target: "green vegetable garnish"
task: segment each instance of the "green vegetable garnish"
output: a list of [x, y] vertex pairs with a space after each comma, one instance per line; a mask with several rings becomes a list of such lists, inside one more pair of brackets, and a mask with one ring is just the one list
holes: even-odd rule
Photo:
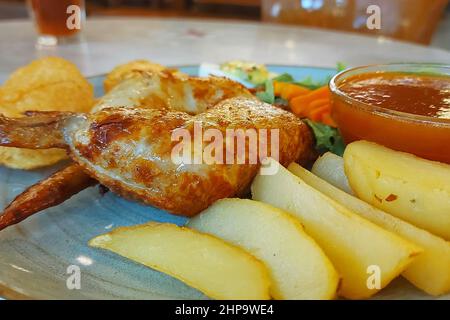
[[283, 108], [284, 109], [288, 109], [289, 107], [289, 102], [286, 100], [280, 97], [275, 97], [274, 105], [275, 103], [275, 105]]
[[[330, 76], [329, 76], [323, 80], [319, 81], [316, 81], [311, 78], [313, 77], [307, 77], [304, 79], [299, 81], [295, 81], [295, 80], [291, 75], [287, 73], [282, 74], [272, 79], [274, 81], [291, 83], [305, 87], [310, 88], [308, 89], [314, 90], [328, 84], [332, 77]], [[343, 71], [347, 68], [345, 64], [341, 62], [337, 62], [336, 68], [337, 72]]]
[[331, 76], [329, 76], [323, 80], [321, 81], [314, 81], [310, 76], [300, 81], [294, 82], [294, 84], [302, 86], [312, 90], [314, 90], [324, 86], [328, 84], [328, 83], [331, 79]]
[[251, 83], [255, 85], [261, 85], [271, 76], [265, 65], [244, 61], [236, 60], [224, 63], [220, 65], [220, 69], [225, 72], [238, 78]]
[[345, 145], [339, 132], [336, 128], [333, 128], [324, 124], [312, 121], [308, 119], [303, 119], [312, 129], [316, 139], [316, 148], [319, 152], [323, 152], [330, 151], [337, 155], [342, 156], [344, 152]]
[[[256, 95], [261, 101], [272, 104], [277, 104], [281, 106], [288, 105], [288, 102], [279, 97], [275, 97], [274, 94], [273, 81], [291, 83], [305, 87], [314, 90], [327, 85], [331, 78], [331, 75], [325, 79], [320, 81], [316, 81], [311, 77], [307, 77], [300, 81], [296, 81], [289, 73], [283, 73], [272, 79], [266, 80], [264, 84], [264, 91], [257, 92]], [[330, 151], [340, 156], [344, 154], [345, 145], [338, 129], [329, 126], [324, 124], [312, 121], [308, 119], [303, 119], [312, 129], [316, 140], [316, 144], [315, 148], [320, 152]], [[339, 72], [346, 69], [346, 65], [338, 61], [336, 68], [337, 72]]]
[[273, 84], [272, 80], [266, 80], [265, 85], [265, 91], [259, 92], [256, 93], [256, 96], [262, 101], [268, 103], [273, 104], [275, 100]]
[[284, 73], [282, 74], [277, 76], [272, 79], [273, 81], [282, 82], [286, 82], [291, 83], [295, 81], [293, 77], [289, 74], [288, 73]]
[[339, 63], [338, 61], [336, 66], [337, 72], [340, 72], [346, 69], [347, 69], [347, 67], [344, 63], [340, 62]]

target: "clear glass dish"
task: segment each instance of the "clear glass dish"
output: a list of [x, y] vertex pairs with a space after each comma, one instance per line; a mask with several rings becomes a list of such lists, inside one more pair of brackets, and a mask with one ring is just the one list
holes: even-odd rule
[[362, 102], [351, 97], [340, 89], [341, 84], [356, 75], [367, 73], [375, 73], [393, 72], [423, 74], [438, 74], [446, 80], [447, 75], [450, 79], [450, 65], [431, 64], [405, 63], [403, 64], [391, 64], [363, 66], [343, 71], [332, 78], [329, 85], [332, 93], [333, 110], [332, 115], [337, 124], [346, 143], [358, 140], [366, 140], [376, 142], [396, 150], [408, 152], [427, 159], [450, 163], [450, 119], [445, 119], [402, 112]]

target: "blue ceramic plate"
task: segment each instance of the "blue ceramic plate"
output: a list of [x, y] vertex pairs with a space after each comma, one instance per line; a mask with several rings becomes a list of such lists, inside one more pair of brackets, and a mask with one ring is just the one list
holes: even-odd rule
[[[182, 224], [186, 222], [185, 218], [171, 215], [161, 210], [125, 200], [111, 193], [102, 196], [96, 186], [85, 190], [59, 206], [48, 209], [16, 225], [0, 232], [0, 297], [10, 298], [57, 299], [206, 299], [204, 295], [173, 278], [108, 252], [88, 247], [88, 240], [119, 226], [140, 224], [150, 220]], [[43, 170], [29, 171], [12, 170], [0, 167], [0, 208], [5, 207], [13, 198], [27, 187], [49, 175], [64, 164]], [[269, 66], [270, 71], [278, 73], [288, 72], [298, 79], [310, 76], [317, 81], [334, 74], [335, 70], [308, 67]], [[400, 278], [376, 297], [380, 298], [429, 298]], [[80, 289], [68, 289], [67, 282], [73, 273], [69, 266], [79, 266], [81, 274]], [[97, 96], [101, 96], [103, 76], [91, 78]], [[194, 75], [198, 72], [198, 66], [184, 66], [181, 71]]]

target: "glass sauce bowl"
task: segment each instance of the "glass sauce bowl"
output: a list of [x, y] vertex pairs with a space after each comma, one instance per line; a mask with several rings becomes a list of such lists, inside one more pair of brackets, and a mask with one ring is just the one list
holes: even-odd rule
[[379, 73], [392, 72], [421, 74], [419, 73], [436, 74], [450, 77], [450, 66], [437, 64], [396, 64], [374, 65], [354, 68], [341, 72], [332, 78], [329, 85], [333, 104], [332, 115], [338, 126], [346, 144], [356, 140], [366, 140], [378, 143], [393, 149], [414, 154], [420, 157], [450, 164], [450, 119], [446, 119], [397, 111], [363, 102], [351, 97], [339, 87], [344, 83], [356, 75], [367, 73]]

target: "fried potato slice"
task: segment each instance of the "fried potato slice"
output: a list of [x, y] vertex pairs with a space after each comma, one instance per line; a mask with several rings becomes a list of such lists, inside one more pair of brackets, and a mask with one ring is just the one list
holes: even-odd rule
[[187, 226], [222, 239], [245, 250], [259, 259], [267, 266], [272, 282], [270, 291], [273, 298], [282, 300], [325, 299], [331, 299], [335, 297], [339, 280], [339, 276], [330, 261], [313, 239], [306, 234], [300, 222], [285, 212], [269, 205], [254, 200], [236, 199], [221, 199], [188, 222]]
[[[25, 111], [57, 111], [88, 112], [94, 103], [94, 95], [92, 86], [82, 75], [74, 64], [61, 58], [55, 57], [48, 57], [34, 61], [27, 65], [16, 70], [9, 78], [0, 89], [0, 113], [8, 117], [21, 117]], [[65, 150], [55, 149], [41, 150], [21, 149], [9, 147], [0, 147], [0, 164], [13, 168], [30, 170], [54, 164], [67, 157]]]
[[[289, 212], [303, 224], [306, 231], [320, 246], [343, 278], [338, 294], [346, 298], [355, 299], [367, 298], [373, 295], [386, 286], [406, 269], [418, 254], [423, 251], [420, 247], [360, 217], [359, 215], [318, 191], [280, 165], [277, 173], [273, 175], [258, 174], [251, 185], [252, 199], [262, 201]], [[275, 160], [271, 159], [271, 166], [276, 167]], [[376, 277], [377, 283], [373, 282]]]
[[344, 163], [343, 158], [337, 155], [330, 152], [326, 152], [315, 161], [312, 167], [311, 172], [320, 177], [326, 176], [328, 178], [328, 182], [334, 186], [344, 191], [349, 194], [353, 194], [347, 178], [344, 171]]
[[106, 75], [104, 82], [104, 89], [105, 93], [109, 91], [116, 85], [134, 74], [134, 73], [143, 71], [158, 72], [162, 71], [166, 69], [166, 67], [162, 65], [145, 60], [134, 60], [127, 63], [116, 66], [113, 70]]
[[368, 141], [355, 141], [347, 146], [344, 155], [345, 171], [352, 189], [359, 198], [384, 211], [447, 240], [450, 240], [450, 165], [420, 158], [410, 154], [393, 150]]
[[269, 299], [269, 290], [270, 282], [268, 272], [265, 266], [253, 256], [241, 249], [210, 235], [204, 234], [185, 227], [180, 227], [173, 224], [151, 222], [146, 224], [127, 227], [119, 227], [108, 233], [96, 237], [88, 242], [90, 246], [108, 250], [139, 263], [172, 276], [204, 293], [214, 299]]
[[[294, 163], [289, 166], [289, 170], [308, 184], [319, 191], [366, 219], [389, 231], [393, 232], [423, 248], [424, 252], [419, 255], [408, 267], [402, 274], [407, 279], [417, 287], [432, 295], [440, 295], [450, 292], [450, 242], [449, 242], [396, 217], [388, 214], [357, 198], [343, 191], [332, 185], [335, 181], [336, 174], [346, 179], [343, 166], [336, 166], [335, 170], [342, 173], [331, 173], [331, 170], [320, 172], [324, 175], [320, 177]], [[339, 157], [343, 165], [343, 159], [338, 156], [334, 155], [336, 158], [331, 160], [334, 164], [338, 162]]]

